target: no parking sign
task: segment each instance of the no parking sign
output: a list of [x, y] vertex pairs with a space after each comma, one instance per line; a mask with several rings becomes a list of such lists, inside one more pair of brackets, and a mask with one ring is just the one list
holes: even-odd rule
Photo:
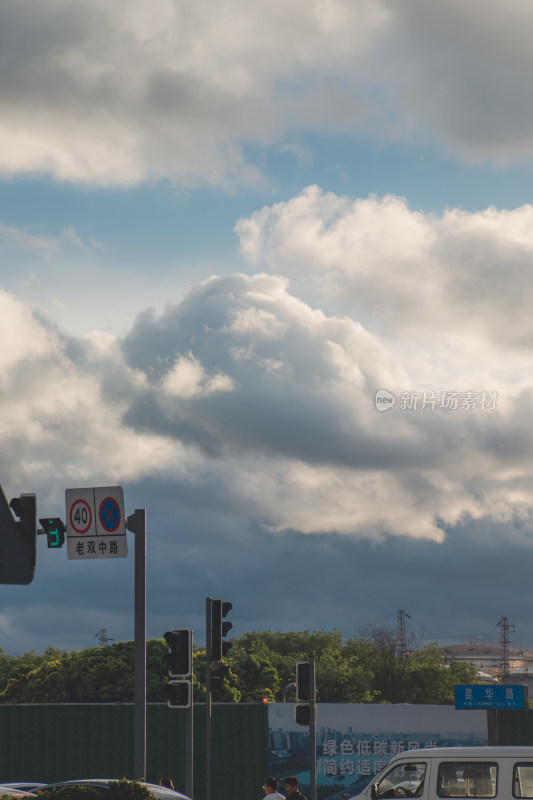
[[127, 542], [124, 509], [123, 489], [119, 486], [111, 487], [68, 489], [65, 492], [66, 511], [67, 553], [69, 559], [92, 558], [114, 558], [127, 556]]

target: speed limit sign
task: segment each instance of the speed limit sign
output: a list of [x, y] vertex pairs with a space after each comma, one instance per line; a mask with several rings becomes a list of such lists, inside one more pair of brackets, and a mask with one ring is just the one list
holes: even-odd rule
[[71, 507], [70, 514], [70, 523], [73, 530], [79, 534], [84, 534], [88, 532], [92, 525], [93, 519], [92, 509], [86, 501], [82, 499], [77, 499]]
[[66, 490], [66, 502], [67, 534], [84, 535], [96, 535], [96, 528], [93, 510], [94, 506], [94, 492], [90, 487], [85, 489], [72, 490]]

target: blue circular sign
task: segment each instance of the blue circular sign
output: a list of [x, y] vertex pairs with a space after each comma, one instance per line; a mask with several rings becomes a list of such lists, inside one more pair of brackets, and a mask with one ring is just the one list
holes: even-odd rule
[[107, 497], [100, 503], [99, 512], [99, 522], [106, 532], [113, 533], [118, 529], [121, 521], [121, 513], [120, 508], [116, 500], [111, 497]]

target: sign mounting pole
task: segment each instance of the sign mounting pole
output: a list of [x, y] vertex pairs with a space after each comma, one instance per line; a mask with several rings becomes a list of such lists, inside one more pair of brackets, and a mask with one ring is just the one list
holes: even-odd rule
[[127, 518], [126, 525], [127, 529], [135, 534], [135, 563], [134, 567], [135, 579], [135, 603], [134, 680], [134, 757], [133, 761], [134, 777], [138, 780], [144, 780], [146, 775], [146, 509], [136, 509], [133, 515]]

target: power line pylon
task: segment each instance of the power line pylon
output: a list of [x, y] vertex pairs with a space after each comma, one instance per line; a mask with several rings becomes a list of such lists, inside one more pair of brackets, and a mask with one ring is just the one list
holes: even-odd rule
[[515, 625], [510, 625], [508, 622], [508, 617], [502, 617], [497, 624], [501, 629], [500, 646], [501, 644], [501, 678], [504, 679], [508, 677], [510, 669], [509, 668], [509, 646], [511, 642], [509, 638], [509, 630], [515, 630]]

